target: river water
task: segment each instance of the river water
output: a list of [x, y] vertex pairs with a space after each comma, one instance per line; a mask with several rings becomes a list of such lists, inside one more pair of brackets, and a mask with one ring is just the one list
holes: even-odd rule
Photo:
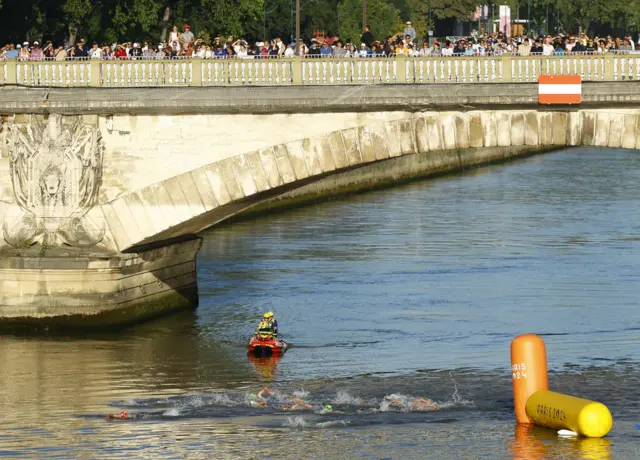
[[[206, 232], [198, 264], [201, 297], [199, 310], [174, 315], [117, 333], [44, 337], [0, 336], [0, 455], [45, 458], [528, 458], [640, 458], [640, 315], [637, 304], [640, 291], [640, 154], [631, 150], [573, 149], [382, 190], [230, 224]], [[551, 389], [604, 402], [614, 415], [614, 428], [606, 439], [561, 439], [552, 430], [515, 427], [508, 354], [511, 338], [528, 331], [542, 335], [547, 345]], [[245, 343], [263, 312], [274, 310], [283, 336], [293, 345], [280, 361], [248, 360]], [[252, 395], [265, 385], [277, 393], [266, 408], [256, 407]], [[297, 396], [314, 408], [289, 413], [280, 407]], [[418, 396], [438, 404], [441, 410], [414, 410], [409, 403]], [[104, 415], [127, 410], [131, 420], [107, 422]], [[321, 408], [331, 403], [333, 413]]]

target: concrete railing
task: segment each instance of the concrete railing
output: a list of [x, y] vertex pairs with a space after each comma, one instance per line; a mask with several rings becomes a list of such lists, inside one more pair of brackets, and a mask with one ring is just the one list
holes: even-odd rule
[[108, 61], [96, 60], [72, 61], [0, 61], [0, 85], [14, 85], [32, 87], [162, 87], [185, 86], [245, 86], [384, 84], [403, 83], [478, 83], [535, 82], [542, 73], [559, 75], [578, 74], [586, 81], [619, 81], [640, 79], [640, 55], [601, 55], [465, 57], [432, 57], [416, 58], [400, 57], [292, 59], [215, 59]]

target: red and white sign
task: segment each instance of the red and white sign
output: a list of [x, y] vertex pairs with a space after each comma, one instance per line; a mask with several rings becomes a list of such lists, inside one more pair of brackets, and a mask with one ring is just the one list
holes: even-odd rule
[[539, 104], [581, 104], [581, 89], [582, 80], [580, 75], [539, 75]]

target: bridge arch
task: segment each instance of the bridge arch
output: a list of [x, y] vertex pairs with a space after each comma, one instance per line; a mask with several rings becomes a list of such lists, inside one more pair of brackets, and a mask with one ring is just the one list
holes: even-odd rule
[[[292, 195], [293, 191], [305, 188], [309, 194], [328, 194], [369, 187], [399, 180], [447, 172], [564, 147], [581, 145], [620, 148], [640, 148], [638, 133], [640, 116], [633, 111], [608, 110], [540, 111], [499, 110], [460, 112], [427, 112], [403, 119], [377, 122], [363, 126], [335, 131], [233, 156], [154, 183], [101, 204], [105, 219], [116, 248], [121, 251], [133, 251], [146, 245], [196, 233], [246, 210]], [[322, 189], [311, 190], [313, 185], [322, 183]]]

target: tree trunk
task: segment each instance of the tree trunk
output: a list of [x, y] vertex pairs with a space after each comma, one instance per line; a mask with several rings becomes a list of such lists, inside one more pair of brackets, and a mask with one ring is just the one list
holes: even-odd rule
[[170, 5], [167, 4], [165, 8], [164, 17], [163, 15], [162, 24], [162, 30], [160, 38], [160, 42], [165, 42], [166, 40], [168, 29], [169, 22], [171, 14], [171, 9]]
[[68, 30], [69, 28], [69, 46], [74, 46], [77, 36], [78, 31], [76, 27], [74, 25], [70, 24]]

